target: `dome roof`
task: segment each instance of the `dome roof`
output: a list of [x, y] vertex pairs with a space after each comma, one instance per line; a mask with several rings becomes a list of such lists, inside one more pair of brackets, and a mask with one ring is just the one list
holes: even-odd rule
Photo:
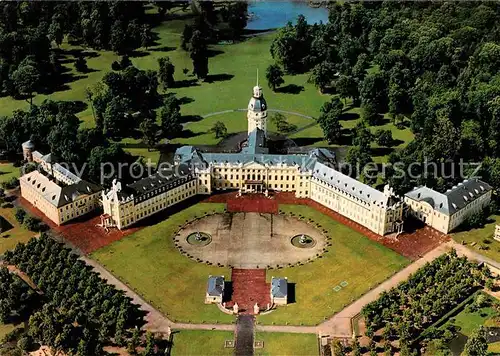
[[30, 140], [27, 141], [22, 144], [22, 147], [25, 149], [33, 149], [35, 147], [32, 141]]
[[264, 98], [263, 97], [259, 98], [252, 97], [249, 102], [248, 109], [249, 110], [256, 112], [261, 112], [267, 110], [267, 104]]

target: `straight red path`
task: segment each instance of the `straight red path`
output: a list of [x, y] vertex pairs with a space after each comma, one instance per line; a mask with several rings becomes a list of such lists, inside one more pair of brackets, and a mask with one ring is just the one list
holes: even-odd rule
[[253, 315], [254, 305], [257, 303], [262, 310], [267, 308], [267, 305], [271, 303], [270, 296], [270, 284], [266, 283], [266, 270], [262, 269], [232, 269], [232, 296], [231, 301], [228, 305], [238, 304], [239, 310], [242, 314], [249, 314]]

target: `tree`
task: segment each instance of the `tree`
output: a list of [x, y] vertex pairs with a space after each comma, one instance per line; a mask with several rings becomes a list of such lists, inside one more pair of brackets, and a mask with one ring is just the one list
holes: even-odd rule
[[153, 148], [157, 144], [158, 140], [158, 136], [157, 136], [159, 128], [154, 118], [150, 117], [146, 117], [139, 125], [139, 130], [141, 133], [143, 142], [147, 144], [148, 148], [148, 151]]
[[352, 345], [352, 348], [353, 356], [361, 356], [361, 346], [359, 342], [358, 338], [354, 338]]
[[25, 215], [23, 222], [23, 226], [27, 229], [31, 231], [36, 232], [39, 230], [40, 220], [37, 219], [37, 218], [30, 216], [32, 215], [27, 215], [26, 217]]
[[163, 88], [165, 90], [170, 87], [174, 84], [174, 76], [175, 68], [174, 66], [171, 62], [169, 57], [163, 57], [158, 59], [159, 68], [158, 75], [159, 81]]
[[266, 71], [266, 78], [268, 83], [269, 89], [270, 87], [273, 91], [277, 91], [275, 89], [284, 83], [283, 76], [283, 71], [282, 71], [280, 66], [276, 64], [272, 64], [270, 65], [269, 65]]
[[132, 336], [127, 344], [127, 351], [132, 354], [136, 354], [136, 350], [140, 343], [140, 330], [137, 328], [135, 328], [132, 333]]
[[355, 105], [359, 97], [358, 86], [355, 80], [352, 76], [340, 75], [336, 81], [335, 86], [336, 90], [340, 97], [345, 100], [349, 97], [353, 99]]
[[20, 94], [29, 97], [30, 108], [32, 105], [32, 95], [39, 87], [41, 75], [34, 60], [27, 57], [21, 62], [16, 70], [12, 74], [10, 79], [11, 79], [16, 90]]
[[342, 127], [339, 121], [339, 118], [342, 112], [343, 106], [341, 102], [338, 98], [334, 98], [329, 102], [325, 103], [321, 108], [321, 113], [317, 120], [321, 127], [325, 136], [329, 143], [334, 143], [338, 142], [341, 137]]
[[111, 28], [110, 39], [110, 44], [111, 48], [114, 52], [119, 53], [123, 52], [126, 46], [126, 40], [127, 42], [126, 34], [126, 30], [125, 30], [123, 22], [120, 20], [116, 20], [113, 24]]
[[232, 2], [227, 6], [228, 20], [227, 21], [232, 33], [233, 39], [238, 39], [241, 35], [242, 32], [247, 25], [248, 10], [248, 6], [247, 2]]
[[78, 56], [75, 61], [74, 64], [75, 69], [79, 72], [87, 72], [88, 70], [86, 59], [82, 56]]
[[104, 129], [104, 133], [110, 137], [116, 138], [125, 137], [127, 131], [131, 129], [130, 123], [127, 123], [128, 119], [128, 114], [131, 105], [130, 100], [119, 96], [111, 99], [106, 108], [103, 117]]
[[383, 146], [387, 147], [391, 146], [394, 140], [393, 139], [391, 130], [386, 130], [380, 129], [376, 131], [375, 136], [376, 141], [379, 146]]
[[308, 81], [312, 83], [320, 90], [321, 94], [326, 88], [330, 86], [332, 82], [336, 72], [334, 65], [332, 63], [324, 61], [324, 62], [318, 64], [313, 68]]
[[361, 106], [361, 119], [366, 123], [371, 126], [378, 125], [380, 122], [380, 117], [382, 116], [377, 113], [377, 109], [374, 103], [370, 101], [368, 102], [364, 102]]
[[149, 45], [151, 42], [153, 37], [152, 36], [151, 29], [149, 25], [145, 24], [144, 23], [141, 27], [140, 31], [141, 47], [145, 48], [147, 50]]
[[271, 120], [275, 125], [276, 127], [278, 132], [282, 134], [288, 133], [296, 130], [296, 125], [290, 124], [287, 120], [286, 116], [279, 112], [277, 112], [272, 115]]
[[156, 354], [155, 350], [156, 346], [156, 341], [154, 335], [149, 331], [147, 332], [146, 333], [146, 344], [145, 349], [143, 355], [146, 356], [155, 356]]
[[374, 73], [366, 75], [366, 76], [361, 84], [360, 91], [360, 95], [362, 103], [366, 103], [370, 102], [374, 105], [377, 112], [382, 113], [387, 111], [387, 83], [385, 78], [382, 73]]
[[191, 37], [189, 46], [190, 50], [190, 56], [192, 60], [193, 64], [193, 73], [200, 79], [205, 79], [207, 76], [209, 71], [208, 68], [208, 52], [207, 48], [206, 39], [200, 31], [196, 30], [193, 33]]
[[64, 32], [61, 25], [58, 21], [53, 20], [48, 29], [48, 38], [55, 43], [59, 47], [62, 43], [63, 38], [64, 36]]
[[172, 138], [177, 136], [182, 130], [182, 126], [180, 122], [181, 117], [180, 112], [180, 106], [177, 99], [174, 95], [170, 95], [165, 99], [164, 104], [160, 111], [161, 122], [161, 126], [164, 136], [168, 138]]
[[488, 346], [486, 339], [486, 334], [482, 325], [478, 330], [474, 331], [467, 340], [464, 350], [464, 354], [467, 356], [485, 356], [489, 353], [487, 352]]
[[17, 221], [21, 224], [23, 223], [26, 216], [26, 211], [24, 209], [20, 208], [16, 208], [15, 213], [15, 217]]
[[215, 135], [216, 138], [222, 138], [226, 137], [227, 133], [227, 129], [224, 123], [220, 121], [218, 121], [212, 126], [211, 130]]
[[335, 356], [345, 356], [346, 354], [344, 347], [340, 341], [339, 339], [334, 339], [332, 342], [332, 355]]

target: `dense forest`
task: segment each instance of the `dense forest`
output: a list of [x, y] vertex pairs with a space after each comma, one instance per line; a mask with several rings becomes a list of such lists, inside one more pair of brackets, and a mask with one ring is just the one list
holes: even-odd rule
[[[443, 172], [422, 174], [424, 165], [408, 167], [413, 162], [457, 162], [461, 159], [467, 162], [483, 162], [481, 175], [498, 189], [500, 185], [500, 79], [498, 72], [500, 65], [500, 4], [493, 2], [387, 2], [350, 2], [330, 4], [329, 24], [308, 25], [302, 16], [295, 26], [291, 24], [279, 30], [270, 50], [274, 60], [288, 73], [311, 71], [310, 80], [322, 91], [339, 94], [340, 98], [351, 98], [354, 106], [361, 105], [362, 123], [352, 131], [352, 144], [347, 159], [350, 163], [367, 164], [372, 159], [366, 150], [373, 138], [366, 130], [366, 126], [376, 126], [382, 119], [382, 115], [387, 113], [397, 127], [409, 126], [416, 137], [404, 150], [390, 154], [389, 162], [402, 162], [404, 175], [389, 170], [384, 178], [399, 192], [407, 191], [417, 184], [424, 184], [443, 190], [464, 178], [448, 174], [453, 165], [449, 164]], [[322, 114], [318, 121], [330, 143], [343, 143], [340, 122], [343, 105], [337, 97], [322, 109]]]

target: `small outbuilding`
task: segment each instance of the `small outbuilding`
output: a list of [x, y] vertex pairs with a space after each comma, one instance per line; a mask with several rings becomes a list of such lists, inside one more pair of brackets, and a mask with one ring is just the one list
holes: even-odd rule
[[209, 276], [208, 281], [205, 302], [205, 304], [209, 304], [222, 303], [224, 294], [224, 290], [225, 282], [224, 276]]
[[271, 292], [270, 290], [271, 298], [271, 303], [278, 305], [286, 305], [288, 301], [287, 299], [288, 295], [288, 285], [287, 278], [272, 277], [271, 284]]

